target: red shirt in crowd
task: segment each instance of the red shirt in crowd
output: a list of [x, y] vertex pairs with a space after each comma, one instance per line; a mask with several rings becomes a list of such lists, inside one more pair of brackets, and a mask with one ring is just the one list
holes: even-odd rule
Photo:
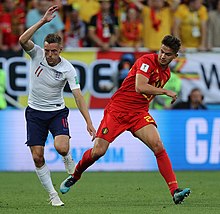
[[6, 45], [10, 47], [17, 45], [20, 34], [21, 34], [20, 29], [21, 25], [24, 25], [25, 21], [25, 13], [23, 9], [19, 7], [17, 7], [12, 11], [6, 11], [3, 5], [1, 3], [0, 8], [0, 28], [2, 35], [3, 41], [3, 45]]

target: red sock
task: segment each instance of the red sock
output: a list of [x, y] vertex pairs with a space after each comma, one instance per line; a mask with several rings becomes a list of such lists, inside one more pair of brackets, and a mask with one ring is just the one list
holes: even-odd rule
[[79, 180], [83, 172], [97, 160], [93, 160], [91, 156], [91, 154], [92, 148], [88, 150], [84, 153], [82, 158], [76, 166], [75, 170], [73, 175], [76, 180]]
[[171, 194], [173, 197], [174, 192], [178, 187], [178, 185], [174, 171], [173, 171], [171, 163], [169, 158], [165, 150], [162, 150], [162, 151], [156, 154], [155, 154], [157, 161], [158, 167], [161, 174], [164, 178], [169, 188]]

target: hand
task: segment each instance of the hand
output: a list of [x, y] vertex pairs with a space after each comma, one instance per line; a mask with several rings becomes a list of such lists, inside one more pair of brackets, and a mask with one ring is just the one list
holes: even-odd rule
[[51, 7], [47, 10], [42, 19], [46, 22], [50, 22], [56, 15], [54, 13], [58, 10], [58, 6], [56, 5], [55, 5]]
[[95, 138], [96, 136], [96, 131], [92, 124], [87, 124], [87, 130], [89, 133], [91, 137], [92, 135], [92, 142]]
[[165, 94], [170, 97], [172, 98], [171, 104], [173, 104], [177, 99], [177, 94], [175, 92], [168, 90], [166, 90]]
[[173, 97], [172, 95], [172, 99], [171, 104], [172, 104], [177, 100], [177, 96], [176, 93]]

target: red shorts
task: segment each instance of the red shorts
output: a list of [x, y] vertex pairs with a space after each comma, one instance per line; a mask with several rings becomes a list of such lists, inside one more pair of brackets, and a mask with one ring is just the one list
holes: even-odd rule
[[134, 112], [136, 113], [130, 112], [120, 112], [108, 109], [104, 111], [104, 116], [97, 131], [97, 133], [96, 137], [104, 139], [109, 142], [111, 143], [118, 136], [125, 131], [129, 131], [134, 135], [135, 132], [146, 125], [153, 124], [157, 126], [155, 121], [151, 115], [146, 111], [144, 111], [140, 113]]

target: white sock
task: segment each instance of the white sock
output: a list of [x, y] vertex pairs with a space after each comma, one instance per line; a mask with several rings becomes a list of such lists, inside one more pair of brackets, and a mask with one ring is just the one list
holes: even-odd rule
[[44, 164], [41, 168], [37, 168], [36, 166], [36, 173], [41, 183], [45, 189], [49, 194], [50, 196], [56, 194], [57, 194], [57, 193], [52, 183], [51, 176], [50, 177], [50, 172], [46, 164]]

